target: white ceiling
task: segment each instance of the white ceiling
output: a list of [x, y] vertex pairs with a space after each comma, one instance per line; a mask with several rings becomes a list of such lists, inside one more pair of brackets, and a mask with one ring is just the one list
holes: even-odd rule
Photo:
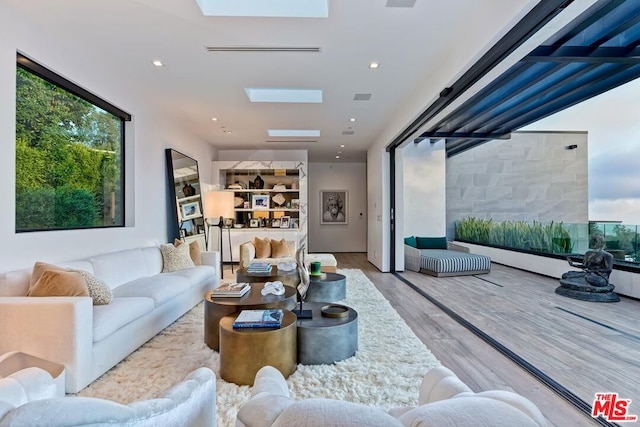
[[[367, 148], [378, 139], [397, 134], [450, 83], [538, 1], [528, 0], [417, 0], [414, 7], [386, 7], [386, 0], [329, 0], [329, 18], [268, 18], [204, 17], [195, 0], [3, 0], [7, 5], [26, 17], [46, 38], [49, 33], [66, 42], [65, 51], [122, 81], [141, 99], [171, 114], [199, 138], [221, 149], [308, 149], [310, 162], [365, 161]], [[284, 88], [323, 89], [323, 104], [250, 103], [244, 88]], [[320, 47], [320, 53], [206, 52], [206, 46]], [[320, 129], [318, 138], [275, 138], [267, 136], [267, 129]], [[371, 94], [370, 101], [353, 101], [354, 94]], [[154, 67], [150, 62], [155, 59], [163, 60], [165, 67]], [[370, 61], [380, 61], [380, 69], [369, 70]], [[343, 151], [340, 161], [335, 158], [338, 150]], [[117, 105], [134, 116], [138, 113]], [[109, 94], [97, 93], [109, 101]]]

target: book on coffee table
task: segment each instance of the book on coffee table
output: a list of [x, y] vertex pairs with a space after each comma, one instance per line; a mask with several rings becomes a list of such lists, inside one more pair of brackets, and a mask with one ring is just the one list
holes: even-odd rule
[[256, 310], [242, 310], [232, 325], [234, 329], [250, 328], [278, 328], [281, 326], [283, 315], [283, 309], [258, 309]]
[[217, 288], [212, 290], [211, 295], [213, 297], [241, 297], [250, 291], [251, 287], [249, 283], [223, 283]]
[[273, 266], [269, 263], [261, 262], [253, 262], [248, 266], [247, 271], [249, 273], [258, 273], [262, 272], [266, 273], [271, 271], [272, 267]]

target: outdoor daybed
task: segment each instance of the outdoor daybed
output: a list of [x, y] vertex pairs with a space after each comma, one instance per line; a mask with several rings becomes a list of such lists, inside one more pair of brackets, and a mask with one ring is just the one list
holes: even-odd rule
[[404, 251], [405, 261], [405, 269], [413, 271], [425, 273], [433, 276], [440, 277], [463, 275], [469, 275], [489, 273], [491, 266], [491, 260], [488, 256], [470, 253], [468, 248], [449, 242], [444, 238], [429, 238], [411, 237], [405, 239]]

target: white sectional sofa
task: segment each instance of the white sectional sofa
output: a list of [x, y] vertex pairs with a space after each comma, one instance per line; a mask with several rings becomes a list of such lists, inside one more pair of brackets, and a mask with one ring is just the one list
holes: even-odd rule
[[113, 299], [109, 305], [93, 305], [91, 297], [27, 297], [32, 269], [17, 270], [0, 275], [0, 353], [19, 351], [65, 365], [66, 393], [75, 393], [82, 389], [169, 325], [201, 301], [206, 291], [220, 285], [219, 252], [202, 252], [202, 266], [163, 274], [163, 258], [159, 247], [141, 247], [55, 264], [60, 267], [87, 271], [106, 283], [112, 289]]

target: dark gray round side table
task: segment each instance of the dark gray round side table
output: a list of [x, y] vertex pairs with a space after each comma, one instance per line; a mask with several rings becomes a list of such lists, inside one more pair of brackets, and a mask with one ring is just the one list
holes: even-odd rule
[[346, 317], [326, 317], [322, 315], [321, 309], [327, 303], [312, 302], [303, 304], [303, 309], [311, 309], [313, 314], [312, 319], [298, 319], [297, 324], [298, 363], [306, 365], [329, 364], [346, 359], [354, 355], [358, 347], [358, 339], [357, 312], [349, 307]]
[[305, 301], [314, 302], [336, 302], [346, 298], [346, 278], [344, 275], [336, 273], [324, 273], [327, 277], [310, 277], [310, 284], [304, 299]]

